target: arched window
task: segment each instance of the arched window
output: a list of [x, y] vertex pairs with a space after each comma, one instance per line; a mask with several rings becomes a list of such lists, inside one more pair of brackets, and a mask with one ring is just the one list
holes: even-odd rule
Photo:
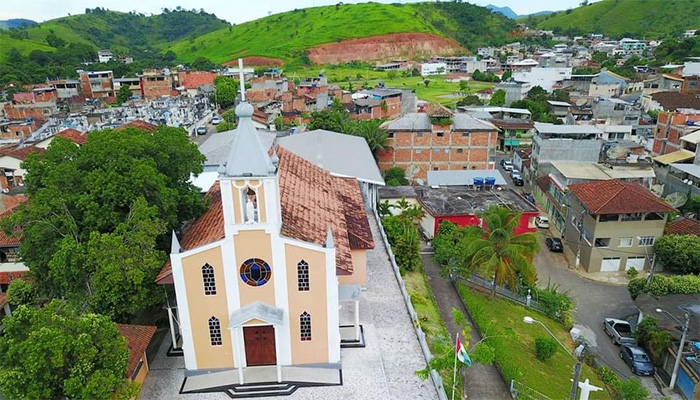
[[311, 341], [311, 316], [307, 312], [303, 312], [300, 316], [300, 337], [301, 341]]
[[297, 265], [298, 289], [300, 291], [310, 291], [309, 276], [309, 265], [305, 260], [301, 260]]
[[202, 275], [204, 290], [205, 295], [216, 295], [216, 285], [213, 266], [206, 264], [202, 268]]
[[218, 318], [213, 316], [208, 320], [209, 328], [210, 342], [212, 346], [218, 346], [222, 345], [222, 337], [220, 323]]

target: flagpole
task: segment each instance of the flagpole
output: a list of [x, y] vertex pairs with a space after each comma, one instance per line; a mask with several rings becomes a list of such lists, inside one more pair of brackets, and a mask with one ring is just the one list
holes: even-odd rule
[[450, 400], [454, 400], [456, 383], [457, 366], [457, 362], [458, 356], [457, 358], [458, 353], [458, 349], [457, 348], [459, 340], [459, 333], [456, 334], [455, 347], [454, 365], [453, 374], [452, 397], [452, 399]]

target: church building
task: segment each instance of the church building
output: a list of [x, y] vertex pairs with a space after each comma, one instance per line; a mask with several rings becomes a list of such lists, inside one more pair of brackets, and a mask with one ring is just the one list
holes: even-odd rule
[[[219, 178], [204, 197], [209, 206], [205, 213], [185, 226], [179, 236], [173, 233], [170, 258], [156, 281], [175, 293], [168, 306], [173, 354], [181, 354], [186, 362], [182, 393], [225, 391], [234, 397], [257, 384], [276, 384], [264, 389], [266, 395], [288, 394], [299, 386], [334, 385], [342, 384], [341, 346], [364, 347], [364, 339], [358, 316], [362, 285], [366, 284], [367, 262], [366, 251], [375, 247], [358, 181], [354, 178], [338, 177], [281, 147], [269, 151], [261, 143], [252, 121], [253, 107], [244, 101], [235, 108], [239, 121], [226, 163], [219, 166]], [[354, 320], [341, 322], [340, 307], [353, 311]]]

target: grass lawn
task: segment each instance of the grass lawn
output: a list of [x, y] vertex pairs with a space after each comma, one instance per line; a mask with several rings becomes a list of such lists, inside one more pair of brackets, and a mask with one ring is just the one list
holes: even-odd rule
[[[444, 76], [434, 76], [428, 77], [429, 83], [426, 88], [423, 77], [404, 77], [398, 76], [390, 80], [386, 71], [378, 71], [367, 68], [352, 68], [345, 66], [320, 66], [318, 67], [284, 69], [285, 73], [291, 79], [295, 77], [306, 77], [317, 76], [322, 70], [329, 82], [336, 84], [347, 90], [348, 85], [348, 77], [354, 85], [365, 85], [376, 86], [379, 81], [383, 82], [387, 88], [412, 89], [416, 92], [418, 99], [447, 105], [455, 105], [461, 96], [455, 97], [442, 97], [451, 95], [460, 91], [459, 83], [444, 82]], [[472, 92], [493, 87], [494, 83], [469, 81], [469, 87]]]
[[[422, 270], [418, 271], [404, 272], [402, 275], [413, 306], [417, 314], [422, 328], [426, 335], [426, 339], [432, 354], [436, 356], [446, 353], [444, 347], [436, 343], [436, 339], [441, 342], [440, 338], [448, 338], [446, 343], [451, 343], [443, 321], [439, 312], [432, 293], [425, 277], [424, 272]], [[440, 373], [443, 380], [443, 384], [448, 398], [451, 398], [452, 392], [452, 382], [453, 374], [451, 370]], [[462, 393], [462, 383], [459, 373], [457, 377], [456, 393]]]
[[[465, 285], [460, 285], [460, 294], [465, 301], [472, 317], [485, 337], [494, 336], [489, 342], [496, 349], [496, 360], [508, 381], [513, 379], [555, 400], [568, 398], [572, 383], [574, 360], [560, 348], [554, 356], [543, 363], [535, 357], [534, 340], [540, 336], [550, 338], [549, 334], [538, 324], [524, 324], [523, 317], [530, 316], [543, 323], [573, 352], [574, 344], [566, 330], [556, 322], [533, 310], [504, 299], [497, 298], [492, 300], [487, 296], [468, 289]], [[592, 384], [599, 387], [605, 387], [590, 366], [584, 365], [580, 380], [590, 379]], [[590, 399], [611, 399], [607, 390], [591, 393]]]

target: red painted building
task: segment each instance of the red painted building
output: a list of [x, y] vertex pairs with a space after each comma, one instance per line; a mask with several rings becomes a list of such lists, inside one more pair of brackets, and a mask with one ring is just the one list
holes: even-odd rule
[[478, 190], [472, 186], [442, 186], [438, 187], [418, 186], [405, 186], [401, 187], [379, 187], [380, 202], [388, 201], [391, 205], [404, 198], [411, 204], [418, 204], [422, 206], [426, 214], [420, 224], [423, 231], [430, 240], [436, 235], [439, 225], [442, 221], [449, 221], [461, 226], [479, 225], [481, 221], [479, 215], [491, 205], [503, 205], [516, 212], [521, 214], [519, 223], [514, 232], [516, 234], [537, 231], [534, 220], [540, 214], [536, 206], [511, 189], [499, 190], [482, 189]]

